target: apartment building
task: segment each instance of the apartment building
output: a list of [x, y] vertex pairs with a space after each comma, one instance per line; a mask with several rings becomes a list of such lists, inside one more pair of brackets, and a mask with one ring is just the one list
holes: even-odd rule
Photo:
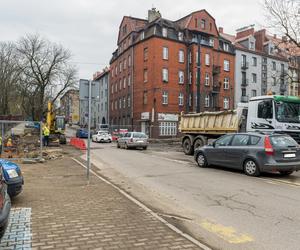
[[234, 77], [235, 59], [234, 48], [229, 40], [220, 36], [214, 18], [205, 10], [196, 11], [176, 21], [171, 21], [163, 18], [155, 8], [148, 11], [148, 20], [125, 16], [120, 25], [118, 39], [118, 48], [113, 54], [110, 64], [110, 124], [128, 128], [133, 130], [146, 132], [151, 138], [177, 136], [178, 121], [180, 112], [196, 112], [232, 109], [234, 105]]
[[62, 97], [60, 99], [60, 109], [61, 115], [64, 115], [67, 123], [72, 124], [78, 124], [79, 122], [79, 90], [77, 89], [71, 89], [67, 91], [66, 91]]
[[96, 107], [98, 111], [97, 122], [99, 124], [108, 124], [109, 122], [109, 110], [108, 106], [109, 100], [109, 93], [108, 95], [109, 87], [109, 73], [110, 73], [108, 68], [104, 68], [102, 72], [96, 72], [93, 76], [93, 81], [100, 85], [99, 86], [99, 102], [97, 103], [97, 107]]
[[236, 56], [235, 59], [235, 108], [239, 102], [248, 102], [249, 98], [260, 95], [272, 94], [283, 95], [288, 95], [288, 77], [287, 79], [288, 62], [287, 58], [277, 48], [271, 36], [266, 33], [266, 30], [255, 31], [254, 24], [237, 30], [236, 35], [231, 35], [224, 33], [222, 27], [219, 31], [221, 36], [229, 40], [234, 44]]

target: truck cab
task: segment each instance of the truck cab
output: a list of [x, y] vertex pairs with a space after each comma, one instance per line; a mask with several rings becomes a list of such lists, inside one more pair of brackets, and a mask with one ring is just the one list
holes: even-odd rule
[[251, 98], [248, 105], [247, 124], [246, 130], [249, 132], [253, 131], [274, 132], [284, 133], [288, 134], [294, 138], [300, 144], [300, 98], [293, 96], [284, 96], [270, 95], [268, 96], [260, 96]]

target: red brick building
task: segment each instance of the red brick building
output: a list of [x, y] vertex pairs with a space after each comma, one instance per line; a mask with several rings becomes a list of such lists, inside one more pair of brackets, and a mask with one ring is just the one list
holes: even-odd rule
[[118, 48], [113, 54], [110, 65], [111, 69], [110, 80], [110, 124], [133, 130], [146, 132], [150, 137], [168, 137], [177, 135], [178, 122], [180, 112], [186, 112], [213, 111], [233, 108], [234, 100], [234, 49], [230, 41], [220, 37], [213, 17], [205, 10], [196, 11], [176, 21], [172, 21], [162, 18], [158, 11], [154, 9], [148, 11], [148, 20], [141, 19], [125, 16], [120, 24], [118, 40]]

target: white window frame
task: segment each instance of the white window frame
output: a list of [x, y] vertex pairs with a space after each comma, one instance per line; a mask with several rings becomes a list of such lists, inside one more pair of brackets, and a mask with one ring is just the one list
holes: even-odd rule
[[162, 103], [163, 105], [167, 105], [168, 103], [168, 92], [167, 91], [163, 91], [162, 98]]
[[[205, 56], [205, 65], [208, 66], [210, 65], [210, 55], [206, 53]], [[197, 58], [198, 58], [198, 57], [197, 56]]]
[[145, 37], [145, 32], [143, 30], [140, 37], [140, 40], [143, 40]]
[[183, 32], [178, 32], [178, 39], [179, 41], [183, 41]]
[[224, 80], [224, 89], [229, 89], [229, 83], [230, 85], [229, 77], [225, 77]]
[[228, 97], [224, 97], [223, 102], [223, 108], [227, 110], [228, 108], [229, 110], [229, 98]]
[[205, 97], [205, 107], [210, 107], [210, 97], [211, 96], [207, 95]]
[[[252, 73], [252, 83], [257, 83], [257, 74], [256, 73]], [[254, 78], [255, 78], [255, 79], [254, 80]]]
[[180, 49], [179, 52], [178, 56], [179, 56], [178, 60], [179, 58], [179, 63], [184, 63], [184, 50], [182, 49]]
[[184, 71], [180, 70], [178, 71], [179, 83], [180, 84], [184, 84]]
[[209, 86], [210, 84], [210, 78], [209, 73], [206, 72], [205, 75], [205, 86]]
[[164, 37], [168, 37], [168, 29], [165, 27], [163, 27], [162, 30], [162, 36]]
[[163, 82], [168, 82], [168, 69], [167, 68], [163, 68], [162, 71], [162, 78]]
[[180, 92], [178, 98], [178, 100], [179, 106], [183, 106], [184, 104], [184, 96], [182, 92]]
[[225, 59], [224, 60], [224, 71], [230, 71], [230, 61]]
[[162, 136], [176, 136], [177, 134], [177, 128], [178, 124], [177, 122], [165, 121], [161, 121], [163, 122], [159, 122], [159, 135]]
[[144, 79], [143, 80], [144, 83], [148, 82], [148, 70], [146, 69], [144, 69], [143, 76]]
[[257, 57], [252, 57], [252, 66], [256, 67], [257, 65]]
[[124, 77], [123, 82], [123, 87], [125, 90], [126, 86], [126, 77]]
[[126, 106], [126, 99], [127, 98], [123, 97], [123, 107], [125, 110]]
[[163, 60], [168, 60], [168, 54], [169, 56], [168, 47], [164, 46], [163, 49]]
[[223, 50], [228, 52], [229, 50], [229, 44], [227, 43], [223, 43]]

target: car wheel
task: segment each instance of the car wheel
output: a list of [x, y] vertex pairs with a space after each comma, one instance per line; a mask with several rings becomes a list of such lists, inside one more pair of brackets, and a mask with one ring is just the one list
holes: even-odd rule
[[253, 160], [249, 159], [244, 162], [244, 171], [246, 175], [253, 176], [258, 176], [260, 175], [260, 171], [258, 166], [256, 162]]
[[146, 150], [147, 148], [147, 146], [143, 147], [143, 150]]
[[108, 143], [111, 143], [111, 140], [108, 140]]
[[117, 148], [120, 148], [120, 146], [118, 142], [117, 143]]
[[292, 171], [279, 171], [282, 176], [286, 176], [290, 175], [295, 171], [290, 170]]
[[182, 146], [183, 146], [184, 153], [187, 155], [191, 155], [193, 154], [193, 150], [192, 146], [191, 141], [189, 138], [185, 138], [187, 139], [184, 139]]
[[196, 158], [196, 163], [197, 161], [198, 166], [204, 168], [208, 166], [208, 163], [205, 156], [202, 152], [199, 152]]

